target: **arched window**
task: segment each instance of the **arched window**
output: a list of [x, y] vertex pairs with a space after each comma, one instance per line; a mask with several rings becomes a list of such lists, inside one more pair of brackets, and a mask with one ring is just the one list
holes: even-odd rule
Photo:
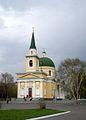
[[51, 76], [51, 70], [49, 70], [49, 76]]
[[33, 65], [33, 61], [31, 59], [29, 62], [29, 66], [32, 67]]

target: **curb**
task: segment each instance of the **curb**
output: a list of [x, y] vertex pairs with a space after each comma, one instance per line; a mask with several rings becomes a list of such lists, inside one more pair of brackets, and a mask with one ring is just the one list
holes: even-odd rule
[[71, 112], [72, 111], [68, 111], [66, 112], [60, 113], [49, 115], [44, 116], [35, 118], [27, 119], [25, 120], [37, 120], [47, 118], [53, 117], [66, 114]]

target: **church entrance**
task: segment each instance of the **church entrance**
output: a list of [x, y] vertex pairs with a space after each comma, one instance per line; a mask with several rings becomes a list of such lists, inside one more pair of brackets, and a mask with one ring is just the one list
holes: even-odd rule
[[29, 87], [28, 92], [29, 97], [32, 97], [32, 88], [30, 88]]

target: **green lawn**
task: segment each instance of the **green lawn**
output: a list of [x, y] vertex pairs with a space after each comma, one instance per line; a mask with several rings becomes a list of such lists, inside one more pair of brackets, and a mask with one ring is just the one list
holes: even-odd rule
[[23, 109], [21, 110], [0, 110], [0, 120], [25, 120], [26, 119], [38, 117], [46, 115], [54, 114], [63, 112], [63, 111], [48, 109]]

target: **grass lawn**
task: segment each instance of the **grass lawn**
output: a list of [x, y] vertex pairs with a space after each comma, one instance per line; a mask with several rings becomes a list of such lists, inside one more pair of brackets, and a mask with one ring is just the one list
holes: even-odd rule
[[31, 118], [40, 117], [41, 116], [54, 114], [63, 112], [63, 111], [48, 109], [23, 109], [21, 110], [0, 110], [0, 120], [23, 120]]

